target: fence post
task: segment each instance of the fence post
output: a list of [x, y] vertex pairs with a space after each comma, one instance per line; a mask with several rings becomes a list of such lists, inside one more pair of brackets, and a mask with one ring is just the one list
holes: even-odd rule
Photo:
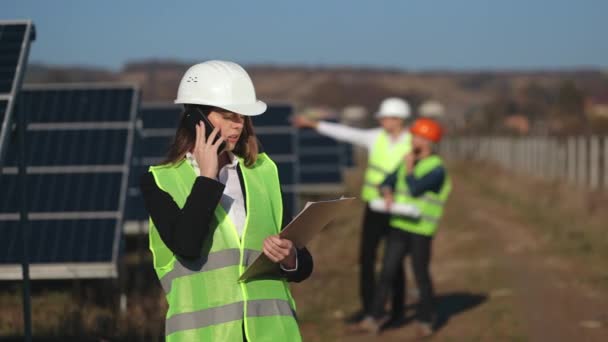
[[549, 165], [550, 162], [552, 162], [551, 158], [549, 158], [550, 156], [546, 137], [539, 137], [539, 148], [541, 157], [540, 168], [540, 176], [544, 178], [550, 178]]
[[576, 176], [576, 139], [575, 137], [568, 137], [567, 144], [567, 153], [568, 175], [568, 181], [572, 183], [572, 184], [576, 184], [577, 177]]
[[516, 156], [517, 154], [518, 164], [517, 171], [521, 173], [525, 173], [525, 157], [526, 159], [524, 146], [525, 142], [525, 138], [520, 138], [517, 145]]
[[587, 184], [588, 173], [587, 166], [587, 154], [586, 137], [580, 136], [577, 140], [578, 153], [577, 168], [577, 185], [582, 186], [586, 186]]
[[525, 143], [524, 147], [526, 155], [526, 173], [530, 174], [532, 170], [533, 157], [532, 156], [532, 142], [530, 138], [526, 137]]
[[608, 190], [608, 136], [605, 136], [603, 140], [603, 181], [604, 189]]
[[600, 185], [599, 173], [600, 169], [600, 161], [599, 138], [596, 136], [592, 136], [590, 139], [590, 153], [589, 157], [590, 161], [590, 180], [589, 184], [591, 189], [595, 190], [599, 189]]
[[534, 137], [530, 140], [532, 140], [532, 147], [533, 155], [532, 153], [533, 167], [533, 175], [537, 178], [540, 174], [539, 170], [540, 168], [540, 155], [539, 150], [538, 137]]
[[555, 178], [563, 181], [567, 181], [567, 163], [566, 144], [562, 141], [560, 142], [558, 138], [554, 138], [554, 144], [556, 151], [556, 169]]
[[540, 149], [539, 138], [535, 136], [532, 140], [533, 151], [534, 169], [534, 174], [537, 178], [541, 176], [540, 168], [541, 170], [541, 160]]

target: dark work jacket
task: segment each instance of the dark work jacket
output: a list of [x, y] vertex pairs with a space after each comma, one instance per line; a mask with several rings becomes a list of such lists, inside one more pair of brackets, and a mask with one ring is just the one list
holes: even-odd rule
[[[152, 174], [148, 172], [142, 175], [140, 185], [145, 206], [153, 221], [164, 243], [174, 254], [187, 259], [194, 259], [200, 257], [203, 244], [209, 233], [215, 209], [219, 204], [225, 186], [216, 180], [202, 176], [197, 177], [190, 193], [182, 209], [179, 208], [170, 195], [159, 188], [156, 183]], [[297, 249], [298, 267], [295, 271], [281, 271], [289, 282], [300, 282], [309, 277], [313, 269], [313, 259], [307, 248]], [[237, 171], [244, 198], [247, 196], [244, 185], [240, 162], [237, 167]], [[290, 222], [288, 210], [283, 210], [283, 217], [282, 228]]]
[[[407, 174], [405, 180], [408, 186], [408, 190], [413, 197], [418, 197], [422, 195], [426, 192], [431, 192], [438, 193], [441, 191], [445, 178], [445, 168], [442, 166], [438, 166], [422, 177], [417, 178], [412, 174]], [[397, 179], [398, 170], [392, 174], [389, 175], [381, 185], [381, 187], [388, 187], [394, 190]]]

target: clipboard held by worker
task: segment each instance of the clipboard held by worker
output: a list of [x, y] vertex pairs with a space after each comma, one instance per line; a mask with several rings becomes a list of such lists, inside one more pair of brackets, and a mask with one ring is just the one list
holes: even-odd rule
[[[316, 235], [328, 226], [332, 221], [353, 204], [355, 198], [347, 198], [343, 197], [339, 199], [314, 202], [308, 202], [300, 213], [280, 232], [279, 237], [291, 240], [297, 248], [303, 248]], [[276, 271], [277, 265], [272, 262], [262, 252], [248, 267], [238, 280], [243, 281]]]

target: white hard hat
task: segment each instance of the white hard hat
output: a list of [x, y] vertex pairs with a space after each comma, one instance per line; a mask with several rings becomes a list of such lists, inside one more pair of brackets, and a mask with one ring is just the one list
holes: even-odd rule
[[393, 97], [384, 99], [380, 106], [379, 110], [376, 114], [376, 118], [389, 117], [393, 117], [405, 119], [411, 116], [411, 112], [410, 107], [408, 103], [404, 100], [400, 98]]
[[180, 82], [177, 94], [176, 104], [196, 104], [217, 107], [239, 114], [249, 116], [254, 116], [266, 112], [267, 106], [264, 102], [257, 100], [254, 86], [247, 72], [239, 65], [232, 62], [213, 60], [194, 65], [187, 70]]
[[433, 100], [430, 100], [425, 102], [420, 106], [419, 110], [420, 116], [424, 117], [435, 118], [441, 117], [445, 114], [445, 110], [442, 104], [438, 102]]

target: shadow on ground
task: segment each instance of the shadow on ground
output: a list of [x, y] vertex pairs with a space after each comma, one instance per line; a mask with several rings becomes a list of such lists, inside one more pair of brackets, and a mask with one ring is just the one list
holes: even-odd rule
[[[455, 292], [453, 293], [441, 294], [436, 297], [437, 309], [437, 318], [435, 331], [437, 331], [444, 327], [452, 317], [460, 314], [479, 306], [487, 300], [487, 295], [483, 294], [476, 294], [465, 292]], [[389, 321], [383, 328], [387, 330], [399, 328], [411, 322], [416, 318], [411, 315], [406, 315], [406, 317], [398, 321]], [[416, 304], [408, 306], [407, 310], [412, 312], [414, 314]]]
[[443, 294], [437, 296], [437, 311], [438, 315], [436, 325], [436, 329], [437, 331], [444, 327], [452, 317], [472, 309], [484, 303], [487, 299], [487, 295], [483, 294], [476, 294], [465, 292], [455, 292], [453, 293]]

